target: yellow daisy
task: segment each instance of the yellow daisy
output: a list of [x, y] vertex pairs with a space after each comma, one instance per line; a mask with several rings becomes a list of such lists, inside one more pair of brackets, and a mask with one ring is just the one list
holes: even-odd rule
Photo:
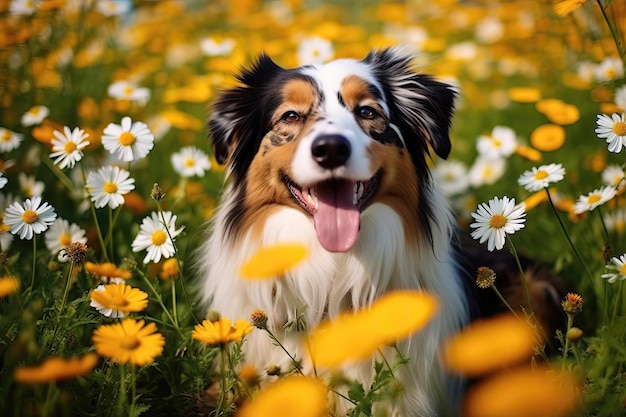
[[74, 378], [85, 374], [91, 371], [96, 365], [99, 359], [97, 354], [91, 352], [79, 358], [74, 358], [66, 359], [58, 357], [52, 357], [47, 359], [39, 366], [15, 368], [14, 377], [16, 381], [29, 384], [46, 383], [61, 380]]
[[437, 311], [439, 307], [439, 303], [433, 296], [421, 291], [400, 290], [382, 296], [373, 303], [370, 308], [363, 309], [354, 313], [350, 312], [343, 314], [332, 321], [326, 321], [319, 325], [309, 336], [308, 343], [309, 352], [316, 365], [327, 367], [336, 367], [347, 361], [363, 360], [375, 353], [380, 347], [390, 344], [407, 337], [427, 324]]
[[19, 281], [15, 278], [9, 276], [5, 276], [0, 279], [0, 298], [4, 297], [13, 293], [19, 288]]
[[91, 306], [96, 308], [100, 312], [108, 317], [122, 317], [126, 314], [133, 312], [138, 312], [144, 310], [148, 304], [148, 294], [141, 290], [122, 283], [123, 284], [111, 284], [98, 286], [96, 289], [92, 290], [90, 297], [91, 301]]
[[116, 279], [121, 279], [125, 280], [130, 279], [132, 275], [131, 271], [124, 269], [117, 268], [115, 264], [106, 262], [97, 264], [90, 262], [86, 262], [85, 267], [86, 271], [98, 277], [105, 283], [109, 283]]
[[307, 248], [299, 244], [280, 244], [274, 246], [261, 248], [246, 262], [242, 265], [239, 272], [242, 277], [248, 279], [264, 279], [276, 277], [282, 275], [302, 262], [307, 257], [308, 253]]
[[153, 323], [145, 324], [144, 320], [125, 319], [117, 323], [99, 326], [94, 332], [92, 339], [98, 354], [111, 359], [118, 363], [129, 363], [133, 365], [142, 366], [153, 362], [157, 356], [161, 356], [165, 342], [165, 338], [161, 334], [157, 332], [157, 326]]
[[577, 9], [584, 4], [587, 0], [563, 0], [559, 1], [556, 1], [554, 5], [554, 10], [557, 15], [561, 17], [565, 17]]
[[554, 124], [545, 124], [539, 126], [532, 131], [530, 138], [530, 142], [532, 146], [541, 151], [545, 152], [557, 150], [564, 144], [566, 136], [565, 131], [562, 126]]
[[192, 332], [192, 338], [212, 346], [219, 346], [233, 341], [237, 342], [242, 340], [244, 336], [251, 332], [253, 329], [252, 323], [246, 320], [237, 320], [232, 326], [230, 318], [221, 317], [215, 321], [203, 320], [202, 323], [195, 326]]

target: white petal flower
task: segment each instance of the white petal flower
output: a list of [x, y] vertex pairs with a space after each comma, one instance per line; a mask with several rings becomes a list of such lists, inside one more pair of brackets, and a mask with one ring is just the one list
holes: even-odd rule
[[595, 77], [596, 81], [603, 82], [615, 80], [621, 78], [624, 74], [624, 70], [623, 63], [621, 59], [616, 57], [606, 57], [602, 62], [595, 67]]
[[468, 173], [468, 178], [471, 185], [475, 187], [494, 184], [497, 180], [501, 178], [505, 171], [506, 165], [506, 160], [503, 158], [498, 158], [494, 159], [482, 156], [479, 156], [474, 162]]
[[120, 205], [124, 203], [123, 195], [133, 190], [135, 187], [133, 178], [129, 178], [130, 174], [129, 172], [116, 166], [112, 166], [108, 165], [100, 168], [97, 172], [93, 171], [89, 173], [87, 178], [86, 187], [96, 208], [101, 208], [108, 205], [111, 209], [115, 209]]
[[64, 170], [66, 167], [73, 168], [76, 162], [80, 161], [83, 157], [82, 149], [89, 145], [90, 142], [85, 140], [88, 136], [83, 130], [77, 127], [72, 130], [67, 126], [64, 127], [64, 133], [54, 129], [53, 136], [54, 136], [51, 142], [53, 151], [50, 155], [50, 158], [54, 159], [54, 163]]
[[331, 42], [323, 38], [317, 36], [313, 36], [302, 41], [298, 47], [297, 56], [300, 65], [321, 64], [329, 60], [333, 57], [334, 53], [333, 47]]
[[203, 53], [209, 56], [226, 56], [230, 55], [236, 44], [236, 42], [234, 39], [228, 38], [221, 40], [217, 40], [211, 37], [201, 39], [200, 43], [200, 47]]
[[23, 139], [23, 134], [12, 131], [3, 127], [0, 127], [0, 152], [10, 152], [15, 149], [18, 148]]
[[127, 0], [98, 0], [95, 4], [98, 11], [105, 16], [110, 17], [115, 16], [119, 16], [127, 13], [130, 9], [132, 5], [131, 1]]
[[619, 257], [613, 257], [610, 262], [612, 262], [605, 267], [610, 271], [614, 271], [608, 273], [602, 274], [601, 277], [605, 279], [610, 283], [614, 283], [618, 280], [626, 280], [626, 254], [623, 254]]
[[34, 176], [25, 174], [23, 171], [18, 174], [18, 180], [19, 188], [22, 194], [30, 198], [35, 197], [40, 197], [45, 189], [45, 184], [41, 181], [37, 181]]
[[188, 146], [180, 149], [180, 151], [176, 152], [171, 155], [171, 161], [175, 171], [183, 177], [191, 177], [195, 175], [201, 177], [211, 168], [211, 164], [208, 155], [200, 149], [194, 146]]
[[603, 139], [607, 142], [609, 151], [615, 153], [619, 153], [626, 144], [626, 123], [624, 120], [625, 116], [624, 112], [620, 114], [614, 113], [610, 116], [603, 114], [597, 116], [597, 128], [594, 130], [598, 138]]
[[151, 94], [149, 89], [144, 87], [139, 87], [135, 84], [126, 80], [121, 80], [113, 83], [107, 88], [108, 95], [116, 99], [133, 101], [143, 106], [149, 99]]
[[8, 183], [8, 180], [5, 176], [4, 178], [4, 174], [0, 172], [0, 189], [3, 189], [6, 184]]
[[6, 208], [4, 223], [11, 227], [10, 232], [15, 235], [19, 235], [20, 239], [31, 240], [35, 234], [40, 234], [46, 230], [53, 222], [57, 216], [52, 206], [45, 202], [41, 204], [41, 197], [33, 197], [32, 199], [28, 199], [24, 202], [23, 206], [16, 202]]
[[154, 137], [146, 124], [139, 121], [133, 123], [130, 117], [123, 117], [120, 125], [110, 123], [104, 130], [104, 134], [102, 137], [102, 143], [105, 149], [112, 154], [116, 155], [123, 161], [135, 161], [144, 157], [151, 151], [154, 145]]
[[586, 195], [581, 195], [578, 200], [574, 205], [573, 210], [575, 214], [581, 214], [587, 211], [593, 211], [597, 207], [609, 201], [615, 197], [616, 191], [614, 187], [610, 186], [604, 186], [598, 189], [597, 189]]
[[616, 164], [613, 164], [606, 167], [602, 173], [602, 180], [605, 185], [609, 185], [614, 187], [618, 187], [622, 182], [624, 178], [624, 171], [621, 166]]
[[36, 105], [32, 107], [26, 112], [22, 115], [21, 120], [21, 124], [26, 127], [37, 125], [41, 123], [49, 114], [50, 112], [48, 107], [41, 105]]
[[476, 229], [470, 234], [473, 238], [479, 240], [479, 244], [487, 241], [488, 250], [492, 251], [495, 249], [499, 250], [503, 248], [505, 243], [505, 238], [507, 234], [513, 234], [524, 227], [525, 217], [526, 216], [524, 204], [515, 205], [515, 199], [504, 196], [502, 199], [495, 197], [486, 204], [482, 203], [477, 207], [477, 212], [471, 214], [475, 221], [469, 226]]
[[184, 227], [177, 229], [175, 224], [177, 216], [168, 211], [160, 213], [152, 212], [150, 217], [144, 218], [140, 227], [140, 231], [132, 243], [132, 248], [133, 252], [137, 252], [147, 250], [147, 254], [143, 261], [146, 265], [149, 261], [158, 262], [163, 258], [167, 258], [172, 257], [175, 253], [175, 248], [172, 240], [182, 232]]
[[462, 194], [468, 189], [469, 185], [468, 169], [462, 162], [454, 160], [450, 160], [446, 161], [439, 161], [432, 171], [433, 179], [447, 196]]
[[[104, 306], [90, 297], [90, 306], [95, 308], [99, 313], [107, 317], [112, 318], [121, 318], [125, 317], [125, 313], [122, 311], [109, 308]], [[102, 292], [106, 291], [105, 285], [100, 284], [92, 291], [97, 292]]]
[[86, 232], [76, 224], [70, 224], [66, 219], [57, 218], [53, 223], [45, 234], [45, 243], [48, 250], [54, 254], [58, 254], [62, 249], [75, 242], [79, 242], [85, 244], [87, 243]]
[[490, 135], [481, 135], [477, 140], [477, 151], [482, 156], [493, 159], [510, 156], [518, 146], [516, 134], [512, 128], [504, 126], [495, 126]]
[[527, 191], [534, 192], [542, 189], [548, 187], [549, 184], [559, 182], [564, 178], [565, 170], [561, 164], [554, 164], [544, 165], [537, 167], [533, 167], [530, 171], [526, 171], [519, 177], [518, 182], [519, 185], [524, 187]]

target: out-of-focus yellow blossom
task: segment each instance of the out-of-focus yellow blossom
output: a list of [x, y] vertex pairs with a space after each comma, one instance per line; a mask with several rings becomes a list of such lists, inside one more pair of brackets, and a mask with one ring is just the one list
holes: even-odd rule
[[561, 0], [555, 2], [553, 7], [556, 14], [561, 17], [564, 17], [576, 10], [586, 2], [586, 0]]
[[531, 145], [540, 151], [545, 152], [553, 151], [559, 149], [565, 142], [566, 134], [562, 126], [554, 124], [543, 124], [534, 129], [531, 134], [530, 139]]
[[538, 102], [541, 98], [541, 92], [537, 88], [531, 87], [513, 87], [508, 90], [508, 95], [511, 100], [516, 102], [523, 103], [533, 103]]
[[254, 328], [249, 320], [238, 320], [232, 325], [230, 319], [222, 317], [215, 321], [205, 320], [200, 324], [196, 324], [192, 333], [192, 338], [199, 341], [212, 346], [218, 346], [226, 344], [230, 342], [239, 342], [243, 340], [244, 336], [251, 332]]
[[527, 212], [541, 204], [548, 201], [548, 196], [545, 190], [541, 190], [531, 195], [523, 201]]
[[255, 280], [258, 279], [265, 279], [278, 277], [284, 274], [298, 265], [308, 256], [308, 249], [300, 244], [292, 243], [285, 243], [261, 248], [240, 267], [239, 273], [242, 278]]
[[381, 296], [368, 308], [362, 309], [356, 312], [347, 312], [332, 320], [325, 321], [321, 324], [309, 335], [307, 344], [312, 361], [318, 366], [327, 367], [336, 367], [344, 363], [366, 359], [376, 352], [380, 348], [407, 337], [425, 326], [434, 316], [440, 307], [436, 298], [427, 293], [421, 291], [399, 290]]
[[172, 127], [182, 130], [200, 130], [203, 126], [203, 122], [195, 117], [187, 113], [177, 110], [172, 109], [168, 110], [161, 111], [161, 116], [165, 119], [170, 123]]
[[541, 161], [542, 157], [541, 153], [535, 149], [527, 146], [522, 145], [518, 145], [515, 150], [516, 154], [528, 160], [533, 162], [537, 162]]
[[3, 276], [0, 280], [0, 298], [2, 298], [15, 292], [16, 292], [19, 287], [19, 280], [13, 277], [7, 276]]
[[97, 364], [99, 359], [97, 354], [90, 352], [79, 358], [64, 359], [59, 357], [53, 357], [46, 359], [40, 366], [26, 367], [20, 367], [15, 369], [14, 376], [15, 380], [21, 383], [30, 384], [38, 384], [74, 378], [85, 374], [91, 371]]
[[168, 258], [162, 263], [161, 268], [159, 272], [159, 278], [165, 280], [175, 278], [179, 276], [180, 272], [177, 258]]

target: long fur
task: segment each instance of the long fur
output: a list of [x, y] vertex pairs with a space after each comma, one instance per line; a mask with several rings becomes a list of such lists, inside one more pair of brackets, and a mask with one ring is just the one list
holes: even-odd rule
[[[227, 165], [228, 179], [219, 207], [197, 256], [204, 281], [202, 295], [208, 307], [231, 319], [247, 318], [254, 309], [263, 309], [269, 317], [268, 326], [295, 357], [306, 359], [303, 336], [325, 319], [335, 317], [342, 312], [367, 308], [379, 295], [398, 289], [425, 289], [441, 301], [441, 311], [424, 330], [398, 344], [410, 361], [398, 375], [404, 390], [392, 411], [395, 416], [429, 416], [454, 414], [459, 382], [445, 371], [437, 357], [442, 342], [468, 321], [467, 305], [453, 250], [454, 223], [446, 202], [430, 177], [427, 161], [430, 149], [445, 159], [450, 151], [449, 131], [455, 96], [454, 88], [413, 70], [410, 58], [393, 49], [371, 52], [364, 60], [338, 60], [325, 65], [283, 69], [264, 56], [239, 76], [240, 85], [223, 93], [214, 105], [208, 126], [216, 158]], [[310, 213], [299, 204], [282, 181], [286, 176], [304, 188], [340, 177], [365, 182], [378, 171], [382, 173], [373, 196], [361, 208], [358, 241], [345, 251], [329, 251], [321, 244]], [[260, 248], [287, 242], [299, 242], [309, 249], [309, 259], [277, 280], [258, 282], [241, 280], [237, 269]], [[341, 166], [323, 170], [311, 157], [309, 149], [317, 136], [338, 133], [350, 141], [351, 157]], [[262, 369], [270, 365], [290, 366], [289, 358], [262, 332], [251, 332], [244, 345], [246, 361]], [[369, 384], [373, 375], [373, 359], [344, 367], [347, 375]], [[350, 95], [369, 103], [376, 110], [374, 119], [357, 117], [360, 106], [355, 109]], [[346, 404], [338, 400], [333, 413], [345, 413]], [[299, 118], [282, 111], [291, 107], [300, 108]], [[311, 371], [311, 364], [304, 362], [305, 372]]]

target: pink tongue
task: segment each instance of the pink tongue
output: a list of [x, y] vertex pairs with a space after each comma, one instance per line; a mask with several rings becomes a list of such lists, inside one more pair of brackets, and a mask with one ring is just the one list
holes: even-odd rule
[[360, 223], [360, 213], [358, 207], [353, 203], [354, 189], [354, 183], [346, 180], [331, 181], [320, 184], [317, 188], [318, 207], [314, 217], [314, 223], [318, 238], [322, 246], [327, 250], [331, 252], [345, 252], [351, 249], [356, 242], [358, 235]]

